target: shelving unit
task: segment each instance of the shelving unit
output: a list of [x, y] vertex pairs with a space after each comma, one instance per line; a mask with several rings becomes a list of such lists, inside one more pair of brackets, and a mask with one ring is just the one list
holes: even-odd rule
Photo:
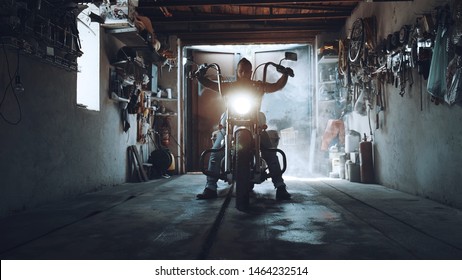
[[326, 55], [319, 59], [317, 65], [318, 69], [316, 102], [316, 106], [317, 118], [316, 117], [317, 136], [316, 143], [318, 143], [316, 151], [319, 164], [317, 166], [319, 174], [329, 175], [330, 161], [326, 152], [321, 150], [322, 139], [329, 120], [337, 118], [337, 105], [339, 96], [337, 78], [338, 56]]
[[317, 94], [318, 120], [317, 125], [320, 133], [322, 133], [327, 123], [328, 119], [335, 118], [336, 116], [336, 104], [339, 94], [337, 86], [337, 76], [338, 56], [323, 56], [318, 62], [318, 73], [319, 73], [317, 85]]
[[[164, 106], [161, 104], [164, 102], [173, 103], [171, 102], [175, 102], [178, 100], [175, 98], [170, 98], [156, 97], [152, 97], [152, 95], [150, 100], [159, 102], [159, 105], [160, 107]], [[174, 117], [178, 115], [176, 112], [171, 111], [164, 113], [163, 113], [156, 111], [155, 114], [155, 116], [162, 117]], [[172, 106], [167, 106], [170, 107]], [[165, 109], [165, 106], [164, 107]]]
[[[137, 115], [137, 140], [138, 144], [147, 145], [147, 150], [155, 150], [162, 146], [162, 149], [174, 148], [175, 142], [177, 135], [174, 131], [177, 131], [176, 125], [178, 117], [178, 102], [176, 93], [168, 94], [162, 92], [162, 96], [158, 95], [158, 78], [157, 65], [164, 62], [165, 58], [155, 51], [145, 37], [140, 35], [137, 29], [129, 21], [125, 24], [115, 24], [102, 25], [106, 35], [116, 39], [124, 45], [122, 52], [118, 50], [117, 59], [111, 65], [117, 73], [112, 79], [119, 88], [127, 87], [126, 96], [132, 101], [128, 108], [137, 108], [129, 113]], [[148, 84], [143, 83], [137, 100], [137, 104], [133, 106], [135, 96], [130, 91], [134, 85], [125, 85], [125, 81], [132, 81], [133, 75], [136, 82], [144, 81], [143, 77], [139, 76], [140, 73], [148, 75], [150, 80]], [[124, 53], [131, 57], [124, 58]], [[146, 126], [148, 126], [148, 133], [146, 133]], [[175, 88], [173, 84], [169, 87]], [[128, 74], [132, 77], [127, 78]], [[171, 136], [172, 140], [168, 140]]]

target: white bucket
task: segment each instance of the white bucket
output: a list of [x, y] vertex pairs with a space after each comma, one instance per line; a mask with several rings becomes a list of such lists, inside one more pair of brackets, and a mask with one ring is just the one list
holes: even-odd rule
[[353, 130], [350, 130], [345, 136], [345, 152], [348, 153], [355, 152], [359, 151], [360, 135], [359, 133]]
[[340, 174], [340, 159], [338, 158], [333, 158], [332, 161], [332, 172], [335, 173]]

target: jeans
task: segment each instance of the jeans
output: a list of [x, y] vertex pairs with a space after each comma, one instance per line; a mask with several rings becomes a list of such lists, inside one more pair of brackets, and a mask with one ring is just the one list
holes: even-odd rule
[[[262, 157], [266, 162], [271, 175], [272, 175], [272, 181], [275, 188], [285, 185], [282, 175], [281, 168], [276, 152], [272, 151], [262, 151]], [[224, 157], [224, 150], [219, 152], [212, 152], [209, 159], [208, 170], [214, 174], [220, 174], [220, 170], [221, 162]], [[260, 138], [261, 143], [261, 147], [268, 148], [272, 147], [271, 141], [267, 132], [263, 131]], [[217, 135], [217, 137], [213, 144], [212, 148], [217, 149], [222, 147], [222, 142], [224, 139], [225, 132], [223, 128]], [[217, 190], [218, 177], [207, 176], [207, 183], [206, 188], [213, 190]]]

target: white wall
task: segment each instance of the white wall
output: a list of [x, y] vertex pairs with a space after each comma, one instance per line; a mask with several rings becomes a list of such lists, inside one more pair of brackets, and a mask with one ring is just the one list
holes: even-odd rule
[[[450, 106], [446, 104], [435, 105], [430, 100], [430, 96], [426, 90], [426, 80], [413, 70], [414, 84], [411, 88], [407, 87], [403, 98], [399, 94], [399, 90], [390, 84], [386, 84], [385, 97], [386, 109], [381, 115], [380, 129], [374, 129], [375, 111], [372, 116], [372, 120], [375, 154], [375, 174], [378, 182], [392, 188], [429, 198], [462, 209], [462, 107], [458, 105]], [[436, 6], [444, 4], [448, 1], [427, 1], [392, 2], [388, 3], [361, 3], [348, 20], [345, 30], [348, 35], [351, 27], [356, 18], [376, 16], [378, 39], [386, 38], [388, 34], [398, 31], [405, 24], [411, 25], [415, 23], [416, 18], [422, 14], [432, 12]], [[348, 117], [347, 123], [350, 128], [369, 135], [369, 126], [366, 118], [354, 113]]]

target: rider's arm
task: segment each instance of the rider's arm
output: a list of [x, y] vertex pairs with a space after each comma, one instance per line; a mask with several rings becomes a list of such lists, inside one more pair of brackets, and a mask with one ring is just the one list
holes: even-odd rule
[[274, 83], [268, 83], [268, 81], [265, 85], [265, 92], [268, 93], [272, 93], [281, 90], [286, 84], [288, 80], [288, 75], [289, 74], [285, 73], [278, 79], [278, 81]]
[[212, 90], [218, 92], [218, 83], [209, 79], [202, 75], [199, 75], [197, 78], [197, 79], [203, 86]]

